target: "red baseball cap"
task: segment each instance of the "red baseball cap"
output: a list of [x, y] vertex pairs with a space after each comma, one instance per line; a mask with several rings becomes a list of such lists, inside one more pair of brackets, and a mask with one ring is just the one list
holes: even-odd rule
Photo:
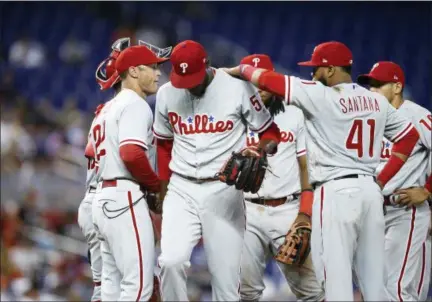
[[274, 70], [274, 67], [270, 57], [268, 55], [262, 54], [253, 54], [243, 58], [240, 63], [241, 64], [251, 65], [252, 66], [258, 68], [262, 68], [268, 70]]
[[168, 58], [161, 58], [159, 57], [147, 47], [143, 45], [137, 45], [124, 49], [120, 54], [117, 59], [115, 63], [115, 68], [118, 74], [125, 72], [130, 67], [135, 67], [141, 65], [149, 65], [163, 63], [170, 59]]
[[204, 48], [200, 43], [191, 40], [187, 40], [179, 43], [173, 50], [171, 56], [172, 69], [170, 75], [170, 80], [173, 86], [177, 88], [188, 89], [195, 87], [201, 84], [205, 77], [207, 65], [207, 54]]
[[142, 45], [136, 45], [127, 48], [120, 53], [115, 61], [115, 71], [112, 75], [106, 82], [101, 85], [102, 90], [110, 89], [116, 82], [120, 81], [120, 74], [126, 71], [130, 67], [135, 67], [141, 65], [146, 65], [159, 64], [167, 61], [170, 58], [161, 58], [159, 57], [147, 47]]
[[303, 62], [299, 62], [298, 65], [305, 66], [317, 67], [334, 66], [351, 66], [353, 62], [353, 56], [351, 50], [344, 44], [340, 42], [334, 41], [322, 43], [315, 47], [310, 61]]
[[372, 69], [369, 73], [358, 76], [357, 82], [362, 85], [368, 85], [371, 79], [381, 82], [388, 83], [390, 82], [395, 83], [400, 82], [405, 87], [405, 78], [404, 73], [401, 67], [397, 64], [393, 62], [389, 61], [380, 61], [373, 65]]

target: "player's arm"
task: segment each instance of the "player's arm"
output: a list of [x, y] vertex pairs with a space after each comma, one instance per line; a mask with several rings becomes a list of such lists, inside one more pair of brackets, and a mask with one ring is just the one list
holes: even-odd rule
[[393, 106], [388, 105], [387, 118], [385, 127], [384, 136], [393, 143], [392, 153], [388, 161], [380, 173], [377, 177], [378, 184], [383, 188], [386, 184], [402, 167], [405, 163], [419, 139], [419, 134], [414, 125], [398, 113]]
[[246, 121], [250, 129], [255, 132], [258, 133], [260, 141], [258, 147], [259, 148], [270, 154], [274, 154], [277, 150], [277, 146], [280, 141], [280, 131], [277, 125], [275, 124], [271, 115], [263, 103], [256, 89], [251, 85], [245, 82], [245, 88], [242, 97], [242, 102], [241, 106], [242, 110], [241, 114]]
[[323, 101], [317, 102], [313, 101], [314, 96], [324, 99], [325, 91], [325, 87], [320, 82], [314, 81], [308, 81], [295, 77], [281, 74], [274, 71], [257, 68], [247, 65], [241, 65], [225, 71], [234, 76], [238, 76], [250, 82], [260, 89], [267, 91], [282, 98], [288, 105], [293, 105], [298, 107], [310, 114], [316, 114], [323, 110], [318, 107], [325, 105]]
[[[432, 173], [427, 179], [424, 187], [419, 187], [397, 190], [395, 193], [399, 195], [398, 204], [405, 205], [409, 207], [416, 205], [422, 204], [426, 199], [432, 207]], [[415, 125], [418, 132], [419, 132], [421, 145], [429, 151], [430, 155], [432, 151], [432, 116], [429, 111], [428, 114], [423, 115], [419, 117], [414, 115]], [[428, 159], [431, 160], [432, 158]]]
[[300, 116], [299, 126], [296, 135], [296, 151], [299, 171], [301, 190], [300, 205], [299, 214], [305, 214], [309, 219], [312, 215], [313, 191], [312, 187], [309, 181], [309, 176], [307, 163], [306, 146], [305, 130], [304, 121], [304, 117], [302, 113]]
[[163, 92], [160, 88], [156, 96], [155, 117], [155, 121], [153, 127], [153, 132], [156, 138], [157, 148], [157, 156], [158, 172], [160, 180], [160, 196], [161, 200], [163, 200], [167, 191], [169, 180], [171, 176], [172, 172], [169, 167], [173, 145], [173, 130], [169, 121], [167, 109], [165, 105], [165, 101]]
[[142, 103], [141, 101], [130, 104], [124, 109], [119, 118], [119, 134], [118, 132], [119, 150], [120, 156], [125, 166], [137, 182], [151, 192], [160, 192], [160, 183], [158, 177], [152, 168], [146, 153], [148, 147], [147, 145], [148, 131], [152, 118], [147, 107], [148, 106], [143, 99]]

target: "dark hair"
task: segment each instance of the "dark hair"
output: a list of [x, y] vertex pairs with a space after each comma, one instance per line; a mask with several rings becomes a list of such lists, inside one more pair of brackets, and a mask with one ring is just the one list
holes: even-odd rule
[[285, 112], [284, 104], [283, 101], [284, 101], [283, 98], [276, 96], [272, 96], [271, 100], [269, 100], [267, 107], [271, 115], [274, 116], [280, 113], [281, 112]]
[[352, 66], [342, 66], [339, 68], [343, 69], [341, 70], [348, 74], [351, 75], [352, 71]]

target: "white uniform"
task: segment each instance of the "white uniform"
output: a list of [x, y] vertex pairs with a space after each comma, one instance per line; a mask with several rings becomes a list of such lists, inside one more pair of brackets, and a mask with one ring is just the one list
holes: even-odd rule
[[[147, 301], [151, 297], [153, 288], [153, 273], [155, 252], [153, 228], [145, 196], [140, 189], [140, 185], [135, 181], [125, 166], [119, 154], [120, 147], [127, 144], [133, 144], [143, 147], [148, 151], [154, 141], [151, 129], [153, 118], [150, 106], [137, 94], [133, 90], [124, 89], [108, 102], [97, 117], [92, 130], [92, 142], [94, 146], [99, 167], [98, 176], [103, 181], [99, 182], [93, 206], [93, 221], [100, 236], [102, 256], [102, 301]], [[108, 185], [108, 180], [116, 180], [116, 184]]]
[[171, 161], [169, 167], [173, 171], [163, 205], [161, 251], [159, 262], [161, 269], [161, 280], [162, 300], [167, 301], [187, 301], [186, 278], [186, 270], [190, 265], [191, 251], [202, 236], [209, 268], [212, 275], [213, 300], [224, 301], [239, 301], [240, 261], [245, 225], [245, 216], [243, 192], [216, 180], [215, 175], [228, 159], [233, 151], [239, 151], [244, 145], [246, 138], [246, 123], [250, 128], [259, 132], [263, 131], [271, 125], [273, 119], [261, 101], [256, 89], [249, 83], [233, 78], [221, 70], [216, 70], [214, 78], [201, 98], [193, 98], [187, 90], [174, 88], [170, 82], [162, 86], [157, 93], [154, 133], [158, 139], [174, 139]]
[[311, 248], [313, 261], [318, 280], [322, 282], [326, 293], [326, 300], [332, 301], [339, 300], [350, 301], [354, 300], [352, 286], [352, 270], [356, 272], [359, 279], [359, 285], [365, 301], [384, 299], [384, 232], [383, 199], [380, 189], [373, 177], [379, 163], [381, 142], [384, 136], [393, 141], [398, 141], [414, 126], [397, 113], [384, 97], [353, 83], [345, 83], [330, 87], [325, 86], [319, 82], [307, 81], [294, 77], [285, 76], [285, 98], [289, 104], [295, 105], [303, 110], [308, 137], [307, 144], [310, 178], [315, 187], [312, 222], [312, 237]]
[[[241, 286], [241, 300], [254, 301], [259, 300], [265, 287], [263, 278], [266, 265], [284, 242], [287, 233], [298, 214], [299, 208], [300, 183], [298, 157], [306, 155], [304, 117], [300, 109], [293, 106], [286, 106], [285, 111], [276, 115], [274, 119], [281, 132], [281, 141], [278, 147], [278, 151], [274, 156], [268, 157], [270, 171], [266, 175], [261, 188], [257, 194], [245, 193], [247, 216], [247, 224], [242, 255]], [[302, 267], [284, 265], [278, 262], [278, 265], [285, 277], [293, 293], [295, 293], [298, 299], [305, 300], [320, 301], [324, 300], [324, 293], [320, 285], [317, 281], [310, 256]], [[260, 205], [247, 200], [261, 198], [268, 200], [283, 198], [287, 199], [285, 203], [276, 207]], [[247, 145], [251, 146], [259, 144], [259, 138], [257, 133], [249, 130], [247, 138]]]
[[[97, 184], [96, 175], [96, 162], [94, 158], [87, 158], [86, 192], [84, 197], [80, 204], [78, 211], [78, 224], [87, 242], [89, 250], [89, 260], [91, 268], [94, 286], [94, 290], [91, 301], [101, 301], [101, 283], [102, 261], [100, 247], [100, 242], [97, 237], [96, 231], [93, 224], [92, 215], [92, 205], [94, 198]], [[91, 143], [89, 139], [89, 144]], [[90, 133], [89, 138], [90, 140]]]
[[[408, 211], [404, 208], [386, 205], [385, 225], [386, 229], [385, 241], [386, 277], [386, 290], [390, 301], [419, 301], [420, 292], [418, 289], [424, 278], [425, 261], [430, 262], [431, 254], [423, 259], [430, 220], [429, 204], [425, 202], [421, 205], [413, 208]], [[427, 127], [432, 123], [427, 118], [431, 113], [424, 108], [406, 99], [397, 112], [404, 116], [414, 124], [420, 134], [420, 138], [407, 161], [398, 173], [388, 182], [383, 190], [384, 197], [391, 200], [398, 197], [391, 195], [396, 189], [424, 186], [428, 172], [431, 147], [431, 130]], [[392, 143], [385, 139], [382, 143], [381, 162], [376, 172], [380, 173], [391, 154]], [[420, 120], [429, 121], [425, 126]]]

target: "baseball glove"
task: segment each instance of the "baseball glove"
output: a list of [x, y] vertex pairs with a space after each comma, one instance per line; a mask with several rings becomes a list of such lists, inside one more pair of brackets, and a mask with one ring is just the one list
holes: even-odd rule
[[254, 155], [247, 155], [246, 149], [239, 152], [233, 152], [229, 159], [222, 168], [217, 175], [220, 181], [224, 182], [230, 186], [235, 185], [236, 189], [246, 192], [256, 193], [260, 188], [264, 179], [265, 173], [268, 166], [267, 154], [262, 150], [258, 149], [251, 151]]
[[295, 222], [291, 227], [285, 238], [285, 242], [279, 247], [277, 255], [274, 256], [275, 260], [288, 265], [302, 265], [307, 258], [310, 252], [311, 225], [309, 222]]

